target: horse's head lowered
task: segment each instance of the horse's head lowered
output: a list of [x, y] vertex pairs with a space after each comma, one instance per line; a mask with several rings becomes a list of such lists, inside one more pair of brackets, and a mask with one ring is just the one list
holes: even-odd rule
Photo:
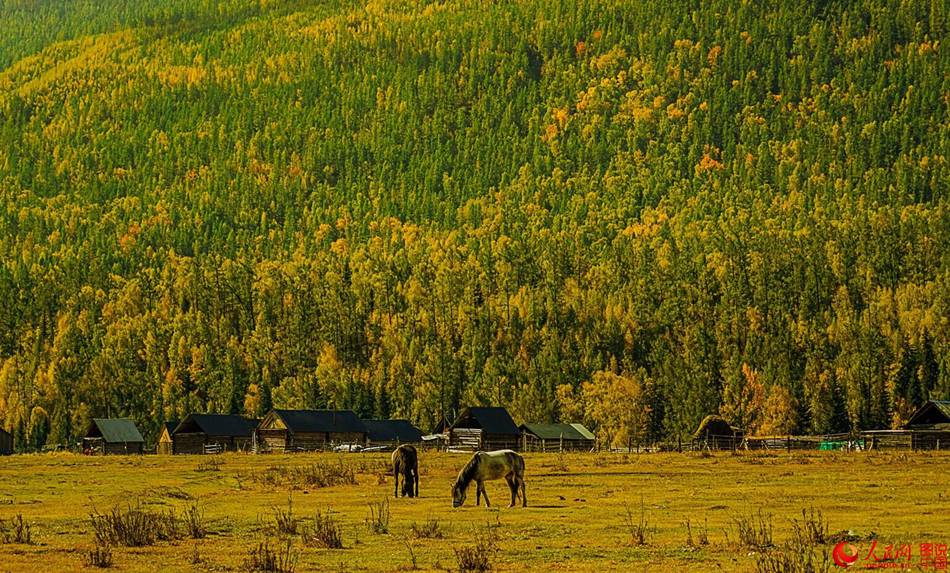
[[465, 501], [466, 497], [466, 492], [467, 488], [462, 485], [461, 481], [457, 481], [453, 486], [452, 490], [453, 498], [453, 507], [457, 508], [463, 505]]

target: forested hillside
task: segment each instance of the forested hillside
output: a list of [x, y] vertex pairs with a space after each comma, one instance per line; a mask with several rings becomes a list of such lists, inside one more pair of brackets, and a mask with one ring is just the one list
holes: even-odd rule
[[584, 418], [611, 441], [686, 435], [706, 414], [718, 412], [754, 433], [821, 432], [893, 427], [928, 397], [950, 399], [950, 86], [947, 2], [939, 0], [856, 0], [771, 3], [729, 0], [694, 2], [603, 0], [293, 0], [171, 0], [0, 0], [0, 421], [24, 448], [71, 440], [93, 416], [131, 416], [153, 435], [161, 423], [196, 410], [260, 415], [271, 407], [351, 407], [363, 415], [409, 417], [424, 427], [464, 405], [505, 404], [519, 422]]

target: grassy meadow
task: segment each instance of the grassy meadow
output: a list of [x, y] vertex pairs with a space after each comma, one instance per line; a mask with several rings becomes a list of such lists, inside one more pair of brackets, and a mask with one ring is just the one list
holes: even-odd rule
[[[847, 529], [860, 538], [876, 533], [879, 543], [912, 543], [945, 543], [950, 517], [944, 509], [950, 455], [869, 453], [751, 454], [527, 454], [528, 508], [507, 509], [507, 489], [502, 481], [488, 485], [493, 508], [474, 507], [474, 487], [464, 508], [451, 508], [450, 486], [459, 467], [468, 459], [465, 454], [423, 453], [421, 461], [421, 497], [392, 499], [392, 478], [386, 474], [388, 454], [225, 455], [214, 457], [84, 457], [68, 454], [14, 456], [0, 460], [0, 518], [7, 524], [20, 513], [31, 526], [32, 544], [0, 543], [0, 571], [34, 571], [40, 563], [46, 571], [94, 570], [84, 562], [95, 543], [89, 514], [137, 504], [150, 511], [183, 514], [197, 503], [207, 536], [193, 541], [184, 530], [180, 538], [143, 547], [113, 547], [113, 571], [132, 571], [219, 571], [247, 571], [250, 555], [265, 539], [276, 550], [290, 537], [297, 570], [404, 571], [416, 566], [421, 571], [460, 570], [456, 551], [493, 539], [495, 551], [488, 551], [493, 571], [756, 571], [763, 551], [781, 555], [805, 509], [818, 508], [832, 533]], [[760, 508], [772, 527], [774, 549], [763, 550], [739, 544], [736, 521], [756, 517]], [[316, 511], [340, 524], [343, 549], [322, 549], [308, 537]], [[356, 483], [323, 487], [305, 484], [306, 476], [340, 472]], [[390, 499], [388, 524], [381, 533], [370, 527], [371, 505]], [[282, 535], [276, 531], [276, 515], [291, 510], [298, 521], [296, 534]], [[633, 538], [642, 519], [645, 523], [643, 545]], [[817, 546], [814, 554], [822, 559], [830, 553], [829, 546]]]

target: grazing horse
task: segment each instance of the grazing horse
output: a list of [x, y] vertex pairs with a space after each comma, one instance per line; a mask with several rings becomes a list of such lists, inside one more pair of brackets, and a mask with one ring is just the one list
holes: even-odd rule
[[418, 455], [415, 447], [411, 445], [405, 444], [399, 446], [393, 452], [392, 457], [393, 471], [395, 478], [395, 487], [394, 496], [399, 498], [399, 475], [403, 474], [403, 485], [402, 496], [418, 497], [419, 493]]
[[480, 504], [480, 497], [484, 495], [486, 507], [490, 507], [490, 502], [483, 484], [484, 480], [491, 480], [503, 478], [507, 481], [511, 494], [509, 508], [515, 505], [520, 490], [522, 505], [526, 507], [524, 472], [525, 466], [523, 457], [512, 450], [500, 450], [489, 452], [476, 452], [466, 466], [461, 470], [453, 487], [453, 507], [459, 507], [465, 503], [467, 486], [473, 481], [477, 482], [476, 505]]

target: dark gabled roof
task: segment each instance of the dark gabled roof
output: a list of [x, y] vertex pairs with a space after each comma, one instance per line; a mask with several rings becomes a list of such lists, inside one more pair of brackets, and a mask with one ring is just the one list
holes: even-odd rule
[[174, 433], [202, 433], [216, 437], [251, 437], [257, 424], [253, 421], [237, 415], [215, 414], [190, 414], [174, 429]]
[[106, 419], [94, 418], [85, 437], [101, 437], [106, 443], [145, 443], [143, 438], [133, 421], [129, 419]]
[[578, 424], [559, 423], [557, 424], [523, 424], [521, 427], [524, 431], [541, 439], [549, 439], [556, 440], [562, 437], [566, 440], [592, 440], [595, 438], [582, 425]]
[[459, 417], [451, 427], [456, 428], [470, 427], [473, 422], [475, 427], [481, 428], [484, 432], [492, 434], [520, 435], [520, 431], [510, 415], [504, 407], [470, 407], [463, 410]]
[[913, 426], [927, 426], [950, 423], [950, 401], [931, 400], [922, 405], [911, 417], [905, 427], [909, 428]]
[[950, 400], [932, 400], [928, 402], [931, 404], [945, 416], [950, 420]]
[[373, 441], [386, 442], [418, 443], [422, 441], [422, 432], [407, 420], [364, 420], [363, 422], [366, 428], [369, 440]]
[[307, 432], [312, 433], [316, 432], [343, 433], [366, 433], [366, 429], [363, 423], [352, 410], [274, 410], [275, 414], [279, 416], [289, 430], [293, 432]]

